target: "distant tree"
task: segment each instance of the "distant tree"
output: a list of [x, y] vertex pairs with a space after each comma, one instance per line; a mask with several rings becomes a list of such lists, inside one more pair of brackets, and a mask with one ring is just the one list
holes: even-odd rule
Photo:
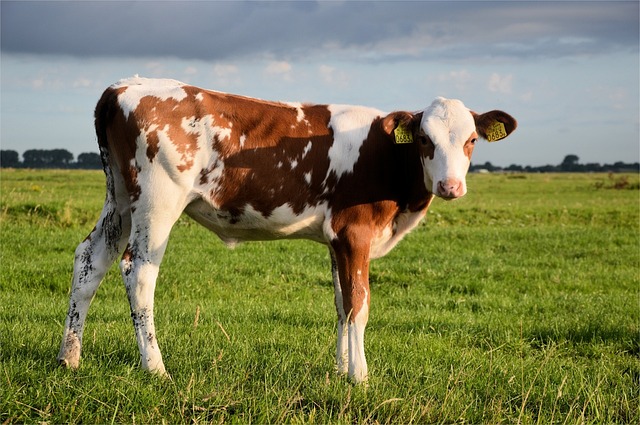
[[579, 167], [579, 159], [578, 155], [570, 154], [564, 157], [564, 159], [560, 165], [560, 169], [563, 171], [576, 171]]
[[17, 151], [9, 150], [0, 150], [0, 167], [6, 167], [4, 168], [14, 167], [18, 167], [20, 164], [19, 155]]
[[23, 156], [24, 160], [23, 163], [25, 167], [40, 168], [68, 168], [73, 161], [73, 154], [65, 149], [42, 150], [40, 149], [32, 149], [24, 152]]
[[548, 165], [544, 165], [546, 166], [541, 166], [536, 168], [537, 171], [542, 172], [555, 172], [559, 171], [559, 167], [558, 166]]
[[77, 162], [77, 167], [84, 169], [102, 169], [102, 162], [99, 154], [91, 152], [89, 153], [82, 153], [78, 155]]
[[64, 149], [54, 149], [52, 151], [53, 161], [53, 165], [56, 166], [68, 167], [73, 161], [74, 157], [72, 153]]
[[486, 170], [491, 172], [495, 171], [499, 171], [501, 168], [493, 165], [489, 162], [488, 161], [483, 164], [477, 164], [479, 165], [473, 164], [470, 168], [470, 170], [473, 171], [482, 170]]
[[602, 171], [602, 166], [598, 163], [587, 163], [584, 167], [586, 172], [598, 172]]
[[25, 167], [38, 168], [43, 166], [44, 164], [43, 154], [42, 154], [41, 150], [34, 149], [30, 149], [23, 152], [23, 157], [24, 161], [23, 162]]
[[513, 164], [508, 167], [504, 169], [507, 171], [521, 172], [525, 170], [523, 168], [521, 165]]

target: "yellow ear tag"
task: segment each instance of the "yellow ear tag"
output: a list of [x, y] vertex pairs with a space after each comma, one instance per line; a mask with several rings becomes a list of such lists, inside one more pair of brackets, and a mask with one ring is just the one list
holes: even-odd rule
[[413, 137], [411, 132], [403, 126], [398, 124], [398, 128], [397, 126], [394, 131], [395, 141], [396, 144], [406, 144], [413, 143]]
[[496, 120], [488, 129], [486, 133], [488, 142], [492, 142], [497, 141], [506, 137], [507, 135], [504, 124]]

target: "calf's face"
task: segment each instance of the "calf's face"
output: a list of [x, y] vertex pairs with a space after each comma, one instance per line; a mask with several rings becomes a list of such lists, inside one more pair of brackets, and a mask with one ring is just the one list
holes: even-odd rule
[[417, 137], [421, 144], [421, 158], [426, 189], [444, 199], [454, 199], [465, 195], [467, 190], [466, 181], [466, 175], [471, 161], [471, 157], [476, 141], [480, 137], [490, 141], [495, 141], [507, 137], [517, 126], [516, 119], [501, 111], [493, 111], [482, 114], [478, 114], [469, 110], [460, 100], [437, 98], [428, 108], [423, 111], [419, 127]]

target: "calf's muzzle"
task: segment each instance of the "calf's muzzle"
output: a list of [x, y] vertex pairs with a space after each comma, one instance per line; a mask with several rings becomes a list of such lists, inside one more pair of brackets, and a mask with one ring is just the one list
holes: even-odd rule
[[449, 179], [439, 181], [437, 185], [437, 195], [442, 198], [447, 199], [453, 199], [461, 197], [465, 194], [465, 189], [463, 184], [461, 180], [453, 178], [447, 178]]

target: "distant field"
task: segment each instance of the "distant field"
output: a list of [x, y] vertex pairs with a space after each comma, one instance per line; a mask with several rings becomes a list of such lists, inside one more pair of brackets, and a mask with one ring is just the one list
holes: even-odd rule
[[324, 246], [304, 241], [249, 243], [228, 251], [214, 236], [184, 216], [175, 227], [160, 273], [156, 295], [156, 321], [159, 341], [172, 381], [159, 380], [139, 370], [139, 361], [126, 295], [116, 266], [109, 272], [89, 312], [80, 369], [74, 372], [57, 368], [56, 361], [68, 299], [74, 249], [95, 224], [105, 195], [101, 171], [2, 170], [0, 176], [0, 423], [220, 423], [224, 422], [257, 423], [639, 423], [640, 341], [640, 180], [638, 175], [572, 174], [475, 174], [468, 177], [469, 194], [455, 202], [435, 201], [425, 222], [386, 257], [371, 263], [372, 306], [366, 341], [370, 376], [369, 387], [355, 386], [334, 374], [335, 316], [328, 255]]

